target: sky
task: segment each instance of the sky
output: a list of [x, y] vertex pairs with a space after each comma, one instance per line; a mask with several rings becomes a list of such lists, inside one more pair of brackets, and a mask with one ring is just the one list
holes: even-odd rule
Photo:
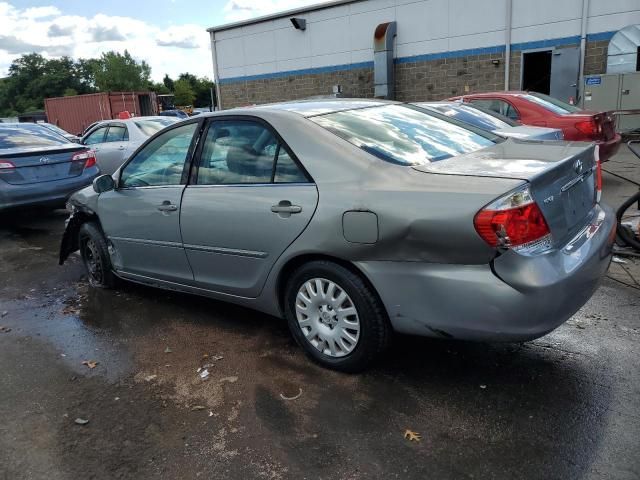
[[48, 58], [67, 55], [75, 59], [99, 57], [101, 53], [112, 50], [122, 52], [127, 49], [136, 60], [144, 60], [152, 67], [152, 80], [159, 81], [167, 74], [174, 78], [184, 72], [213, 78], [213, 71], [209, 37], [206, 28], [322, 2], [323, 0], [88, 0], [14, 0], [0, 1], [0, 77], [6, 76], [11, 62], [22, 54], [37, 52]]

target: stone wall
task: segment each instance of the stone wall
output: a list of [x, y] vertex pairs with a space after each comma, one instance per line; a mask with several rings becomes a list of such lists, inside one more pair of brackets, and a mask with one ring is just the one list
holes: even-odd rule
[[[415, 62], [404, 62], [395, 64], [396, 84], [396, 99], [402, 101], [424, 101], [439, 100], [466, 93], [499, 90], [504, 88], [505, 53], [488, 54]], [[301, 75], [237, 82], [221, 85], [223, 109], [249, 105], [307, 98], [322, 95], [331, 95], [333, 85], [341, 85], [345, 97], [372, 98], [374, 93], [373, 68], [360, 68], [351, 70], [336, 71], [316, 74]], [[608, 40], [587, 42], [585, 61], [585, 74], [605, 73]], [[511, 51], [510, 89], [520, 89], [521, 50]]]

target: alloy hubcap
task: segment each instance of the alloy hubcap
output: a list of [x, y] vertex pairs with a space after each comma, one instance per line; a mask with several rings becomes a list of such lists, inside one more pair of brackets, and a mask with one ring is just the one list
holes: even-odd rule
[[304, 283], [300, 288], [297, 295], [295, 307], [298, 324], [307, 341], [319, 351], [330, 357], [342, 357], [352, 352], [357, 345], [360, 335], [360, 324], [358, 315], [355, 305], [349, 296], [339, 285], [332, 281], [320, 278], [314, 278]]

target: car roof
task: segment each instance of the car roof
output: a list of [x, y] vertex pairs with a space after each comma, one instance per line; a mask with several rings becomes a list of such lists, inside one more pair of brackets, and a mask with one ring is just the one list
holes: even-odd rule
[[304, 117], [308, 117], [350, 110], [380, 106], [390, 104], [401, 104], [399, 102], [371, 99], [349, 98], [329, 98], [327, 99], [313, 99], [269, 104], [255, 105], [233, 109], [214, 112], [203, 112], [203, 116], [231, 115], [240, 111], [244, 113], [248, 113], [253, 110], [263, 112], [270, 111], [274, 112], [285, 111], [298, 114]]
[[520, 96], [530, 94], [526, 91], [495, 91], [493, 92], [487, 92], [467, 94], [456, 97], [454, 98], [475, 97], [484, 97], [507, 96]]

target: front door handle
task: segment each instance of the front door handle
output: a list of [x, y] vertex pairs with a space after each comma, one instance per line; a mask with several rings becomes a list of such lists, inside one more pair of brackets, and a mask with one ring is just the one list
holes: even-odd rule
[[158, 210], [162, 212], [168, 212], [177, 211], [178, 207], [170, 202], [171, 201], [164, 201], [162, 204], [157, 207]]
[[280, 217], [286, 218], [292, 214], [296, 214], [302, 212], [302, 207], [297, 205], [292, 205], [290, 201], [286, 200], [282, 200], [278, 204], [271, 207], [271, 212], [279, 214]]
[[118, 150], [125, 150], [126, 147], [123, 145], [122, 145], [118, 147]]

